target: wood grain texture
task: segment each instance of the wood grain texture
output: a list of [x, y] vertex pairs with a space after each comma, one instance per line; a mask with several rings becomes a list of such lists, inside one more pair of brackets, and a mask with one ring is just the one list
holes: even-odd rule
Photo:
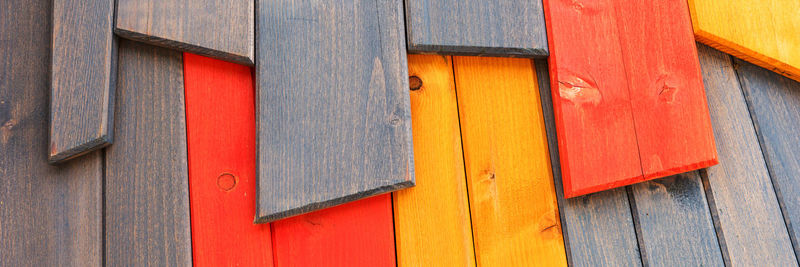
[[748, 266], [757, 265], [767, 262], [776, 266], [797, 266], [797, 262], [782, 216], [772, 183], [757, 139], [755, 130], [729, 56], [705, 46], [699, 45], [699, 53], [715, 136], [721, 164], [701, 171], [710, 209], [712, 214], [726, 265]]
[[402, 3], [396, 0], [327, 2], [282, 0], [274, 1], [258, 1], [257, 30], [256, 100], [258, 185], [257, 223], [268, 222], [412, 186], [414, 182], [414, 169], [406, 55], [403, 34]]
[[272, 223], [273, 231], [273, 246], [275, 262], [275, 266], [335, 266], [347, 267], [396, 266], [394, 233], [392, 222], [392, 202], [389, 194], [385, 194], [278, 221]]
[[273, 266], [270, 226], [266, 224], [253, 224], [256, 191], [255, 166], [255, 136], [254, 81], [251, 68], [201, 56], [184, 53], [184, 69], [189, 179], [193, 259], [194, 266]]
[[254, 1], [250, 0], [117, 0], [116, 33], [123, 37], [156, 45], [248, 65], [254, 65]]
[[50, 132], [49, 161], [53, 163], [59, 163], [105, 146], [111, 143], [113, 138], [113, 113], [114, 91], [116, 80], [117, 41], [113, 34], [114, 0], [79, 1], [75, 0], [53, 0], [51, 53]]
[[743, 91], [746, 98], [771, 178], [777, 195], [796, 255], [800, 258], [800, 247], [798, 243], [800, 231], [800, 182], [797, 178], [800, 174], [800, 136], [796, 133], [800, 132], [800, 82], [788, 79], [770, 71], [748, 63], [738, 60], [733, 64], [737, 64], [736, 72], [741, 82]]
[[140, 265], [188, 266], [192, 264], [190, 220], [184, 104], [184, 89], [181, 53], [130, 41], [120, 42], [115, 131], [118, 141], [106, 150], [105, 217], [105, 264], [111, 266]]
[[95, 152], [57, 167], [48, 165], [48, 114], [50, 35], [52, 3], [48, 1], [10, 0], [0, 4], [0, 66], [0, 178], [0, 262], [0, 266], [102, 266], [103, 234], [102, 206], [103, 178], [102, 154]]
[[522, 1], [506, 0], [488, 1], [470, 0], [464, 1], [452, 0], [448, 1], [432, 0], [406, 0], [406, 20], [409, 51], [413, 53], [428, 53], [468, 55], [526, 57], [544, 57], [548, 55], [547, 40], [541, 1]]
[[422, 86], [411, 91], [411, 108], [416, 178], [416, 187], [394, 192], [394, 224], [398, 266], [475, 266], [475, 260], [462, 147], [452, 62], [451, 57], [428, 55], [410, 55], [408, 59], [410, 79], [419, 79]]
[[755, 1], [739, 0], [727, 1], [721, 0], [688, 0], [695, 33], [697, 40], [732, 55], [800, 82], [800, 24], [800, 19], [797, 15], [797, 10], [800, 10], [800, 1], [776, 0]]
[[[539, 89], [547, 135], [548, 147], [552, 168], [567, 253], [567, 260], [570, 266], [641, 266], [640, 255], [629, 202], [625, 189], [619, 188], [564, 200], [561, 189], [561, 169], [554, 114], [550, 86], [548, 82], [539, 82]], [[539, 81], [545, 81], [550, 77], [546, 60], [535, 60], [536, 75]]]
[[479, 265], [503, 265], [512, 266], [536, 264], [547, 266], [566, 266], [566, 259], [557, 203], [547, 151], [547, 143], [533, 61], [526, 59], [471, 57], [454, 57], [453, 62], [468, 188], [476, 258]]

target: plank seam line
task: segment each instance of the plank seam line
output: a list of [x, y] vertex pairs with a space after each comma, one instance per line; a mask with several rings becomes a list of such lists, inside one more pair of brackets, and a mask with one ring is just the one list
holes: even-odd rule
[[706, 200], [709, 207], [709, 211], [715, 231], [724, 265], [727, 266], [731, 266], [731, 263], [729, 254], [724, 236], [724, 232], [721, 225], [716, 204], [713, 195], [713, 191], [708, 180], [708, 173], [706, 168], [699, 170], [701, 180], [705, 193]]
[[[106, 153], [107, 149], [102, 149], [101, 158], [101, 163], [102, 179], [101, 183], [102, 187], [101, 202], [102, 200], [101, 209], [101, 224], [102, 222], [101, 231], [101, 249], [100, 254], [101, 262], [102, 266], [107, 266], [106, 253], [106, 221], [106, 188], [107, 168]], [[114, 110], [110, 111], [114, 113]]]
[[647, 256], [646, 249], [644, 249], [645, 244], [642, 229], [641, 231], [640, 219], [638, 215], [637, 208], [634, 195], [632, 191], [632, 184], [624, 187], [628, 201], [628, 205], [634, 228], [634, 232], [636, 236], [637, 246], [639, 253], [639, 258], [643, 267], [651, 266], [647, 260]]
[[[392, 242], [394, 250], [395, 267], [399, 267], [399, 258], [397, 248], [397, 239], [396, 235], [397, 235], [395, 212], [395, 202], [394, 197], [395, 193], [393, 191], [389, 196], [392, 220], [392, 238], [393, 238]], [[272, 266], [276, 266], [278, 265], [274, 265]]]

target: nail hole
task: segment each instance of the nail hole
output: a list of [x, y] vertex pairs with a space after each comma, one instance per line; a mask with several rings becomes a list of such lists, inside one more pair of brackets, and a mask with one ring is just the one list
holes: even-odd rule
[[234, 189], [237, 184], [238, 181], [237, 177], [232, 174], [228, 173], [222, 173], [217, 179], [217, 184], [220, 189], [226, 192], [228, 192]]

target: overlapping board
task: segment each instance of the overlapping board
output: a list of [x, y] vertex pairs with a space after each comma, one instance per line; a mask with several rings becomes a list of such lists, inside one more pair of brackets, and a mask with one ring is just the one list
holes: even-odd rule
[[572, 197], [709, 166], [717, 163], [712, 131], [705, 98], [686, 3], [674, 0], [646, 1], [628, 1], [608, 0], [587, 2], [545, 0], [544, 4], [549, 37], [551, 81], [565, 196]]

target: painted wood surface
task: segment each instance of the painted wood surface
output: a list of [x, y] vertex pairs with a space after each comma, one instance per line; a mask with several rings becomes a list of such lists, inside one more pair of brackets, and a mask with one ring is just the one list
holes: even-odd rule
[[742, 84], [742, 88], [749, 107], [767, 165], [783, 214], [783, 218], [788, 228], [796, 256], [800, 256], [800, 247], [797, 242], [800, 231], [800, 180], [796, 177], [800, 177], [800, 136], [796, 133], [800, 132], [800, 82], [788, 79], [770, 71], [748, 63], [738, 60], [733, 64], [737, 64], [736, 72]]
[[453, 62], [468, 188], [476, 258], [478, 265], [490, 265], [511, 266], [536, 264], [548, 266], [566, 266], [566, 259], [557, 203], [547, 151], [547, 143], [534, 66], [530, 59], [521, 59], [473, 57], [454, 57]]
[[471, 0], [463, 1], [451, 0], [447, 1], [433, 0], [406, 0], [408, 48], [411, 53], [428, 53], [469, 55], [528, 57], [544, 57], [548, 55], [547, 40], [541, 1], [523, 1], [505, 0], [487, 1]]
[[50, 133], [49, 162], [59, 163], [105, 146], [111, 143], [113, 138], [113, 114], [114, 92], [116, 76], [117, 44], [113, 34], [114, 0], [79, 1], [75, 0], [53, 0], [52, 25], [50, 87]]
[[119, 49], [119, 70], [118, 75], [115, 132], [118, 138], [114, 145], [106, 148], [105, 219], [105, 264], [109, 266], [133, 265], [188, 266], [192, 264], [186, 137], [184, 107], [184, 88], [181, 53], [130, 41], [121, 41]]
[[248, 65], [253, 65], [254, 53], [254, 1], [249, 0], [117, 0], [116, 33], [123, 37], [147, 43]]
[[385, 194], [278, 221], [272, 223], [275, 266], [339, 266], [343, 267], [356, 266], [396, 266], [394, 233], [392, 221], [392, 202], [389, 194]]
[[266, 224], [253, 224], [256, 203], [254, 83], [252, 70], [248, 67], [184, 52], [184, 69], [189, 181], [193, 258], [193, 266], [273, 266], [270, 226]]
[[394, 224], [398, 266], [475, 266], [475, 259], [460, 130], [452, 61], [450, 56], [418, 55], [410, 55], [408, 59], [411, 93], [411, 108], [416, 178], [416, 186], [394, 193]]
[[257, 50], [256, 81], [257, 169], [258, 179], [257, 222], [264, 223], [412, 186], [414, 180], [409, 93], [401, 1], [387, 0], [372, 1], [312, 2], [285, 0], [272, 1], [260, 0], [257, 4]]
[[[552, 168], [567, 253], [567, 260], [570, 266], [641, 266], [642, 262], [640, 257], [636, 234], [626, 191], [622, 188], [614, 189], [569, 199], [564, 199], [561, 189], [561, 170], [559, 153], [550, 86], [548, 82], [539, 82], [539, 91], [541, 98], [543, 115], [547, 132], [548, 149]], [[549, 77], [547, 62], [543, 60], [535, 60], [537, 80], [546, 81]]]
[[0, 266], [102, 266], [103, 235], [103, 175], [102, 156], [98, 151], [56, 167], [48, 165], [47, 151], [48, 135], [48, 109], [51, 26], [52, 1], [9, 0], [4, 1], [0, 10], [0, 56], [0, 94], [0, 187]]
[[800, 82], [800, 25], [800, 18], [796, 15], [800, 7], [800, 2], [788, 0], [771, 0], [759, 1], [737, 0], [688, 0], [689, 6], [697, 40], [725, 52]]
[[762, 264], [766, 262], [776, 266], [794, 266], [798, 264], [792, 249], [786, 226], [781, 218], [781, 213], [772, 183], [757, 139], [755, 130], [729, 56], [700, 44], [699, 53], [708, 100], [721, 164], [701, 171], [710, 209], [717, 231], [718, 238], [727, 266], [734, 265], [750, 266]]

